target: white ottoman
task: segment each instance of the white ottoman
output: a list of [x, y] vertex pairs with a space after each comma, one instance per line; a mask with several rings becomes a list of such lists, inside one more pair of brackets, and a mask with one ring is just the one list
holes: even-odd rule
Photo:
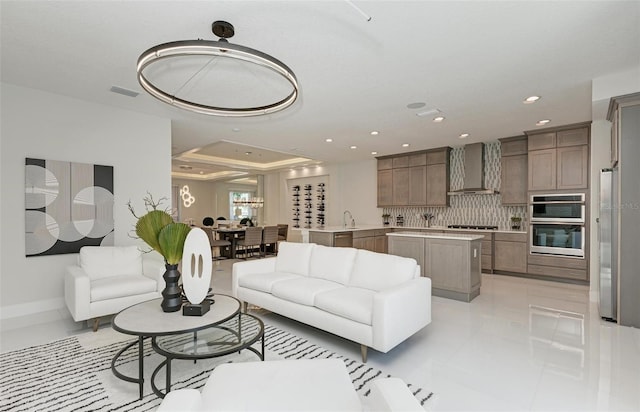
[[163, 412], [192, 410], [211, 411], [362, 411], [362, 406], [354, 388], [343, 361], [336, 359], [323, 359], [319, 360], [294, 360], [234, 363], [219, 365], [214, 369], [202, 390], [201, 394], [194, 390], [178, 390], [170, 392], [164, 399], [158, 410]]

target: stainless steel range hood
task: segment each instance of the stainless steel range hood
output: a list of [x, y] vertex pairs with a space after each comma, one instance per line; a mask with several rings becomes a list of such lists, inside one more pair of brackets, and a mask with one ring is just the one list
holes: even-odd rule
[[464, 146], [464, 181], [463, 188], [459, 190], [448, 192], [449, 195], [491, 194], [495, 194], [500, 193], [492, 189], [488, 189], [484, 187], [484, 143], [476, 143], [474, 144], [469, 144]]

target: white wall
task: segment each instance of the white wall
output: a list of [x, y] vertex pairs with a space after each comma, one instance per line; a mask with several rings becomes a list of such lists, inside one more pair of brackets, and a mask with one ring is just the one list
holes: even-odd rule
[[65, 267], [77, 260], [77, 254], [31, 257], [25, 258], [25, 158], [29, 157], [64, 161], [110, 165], [114, 167], [114, 195], [115, 244], [139, 244], [128, 235], [136, 222], [125, 205], [130, 199], [137, 212], [144, 212], [143, 197], [149, 192], [158, 198], [165, 196], [170, 199], [171, 141], [170, 121], [35, 90], [1, 83], [0, 139], [1, 203], [0, 218], [0, 306], [2, 318], [64, 307], [63, 298], [63, 279]]
[[[357, 225], [373, 225], [381, 223], [381, 210], [377, 206], [377, 164], [376, 159], [364, 161], [324, 165], [326, 166], [301, 169], [280, 173], [278, 185], [273, 184], [265, 185], [265, 189], [277, 191], [281, 202], [279, 206], [278, 223], [290, 222], [292, 213], [290, 200], [291, 194], [287, 192], [287, 180], [326, 175], [328, 180], [327, 185], [325, 219], [325, 226], [333, 226], [342, 225], [343, 211], [348, 210], [352, 213]], [[265, 192], [265, 204], [267, 198], [271, 193]], [[273, 216], [270, 210], [269, 219]]]

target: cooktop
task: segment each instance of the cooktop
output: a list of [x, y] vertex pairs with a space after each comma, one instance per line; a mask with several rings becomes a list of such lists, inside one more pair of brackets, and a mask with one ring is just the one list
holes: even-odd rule
[[486, 230], [497, 230], [499, 226], [483, 225], [467, 225], [461, 224], [459, 225], [448, 225], [448, 228], [465, 229]]

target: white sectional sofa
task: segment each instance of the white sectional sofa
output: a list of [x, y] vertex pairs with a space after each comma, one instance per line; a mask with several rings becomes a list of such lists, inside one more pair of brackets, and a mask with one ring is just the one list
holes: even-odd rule
[[420, 277], [420, 269], [414, 259], [350, 248], [327, 247], [310, 243], [280, 242], [277, 257], [236, 263], [232, 266], [232, 293], [245, 304], [249, 303], [337, 335], [361, 344], [363, 361], [366, 362], [367, 347], [386, 353], [431, 322], [431, 283], [429, 278]]

